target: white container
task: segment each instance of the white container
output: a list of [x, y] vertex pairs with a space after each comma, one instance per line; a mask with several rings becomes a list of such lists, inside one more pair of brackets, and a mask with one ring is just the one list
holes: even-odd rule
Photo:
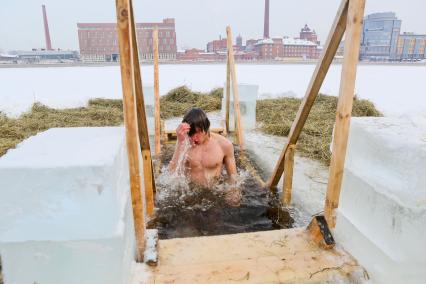
[[[238, 86], [240, 105], [241, 118], [242, 128], [248, 130], [254, 129], [256, 126], [256, 102], [258, 97], [258, 93], [259, 85], [239, 84]], [[235, 127], [234, 124], [234, 112], [233, 97], [232, 86], [231, 84], [230, 111], [230, 115], [229, 126], [231, 131], [234, 131]], [[222, 100], [222, 115], [225, 119], [226, 107], [226, 95], [225, 97], [226, 89], [226, 85], [224, 88], [224, 94]]]

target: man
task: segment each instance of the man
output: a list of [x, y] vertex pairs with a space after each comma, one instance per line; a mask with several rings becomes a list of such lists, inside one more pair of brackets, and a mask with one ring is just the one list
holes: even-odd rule
[[189, 139], [191, 145], [185, 157], [185, 164], [186, 172], [192, 182], [205, 187], [211, 187], [217, 182], [222, 170], [224, 164], [228, 175], [228, 181], [232, 188], [227, 192], [225, 198], [228, 204], [232, 206], [239, 206], [241, 198], [240, 190], [234, 187], [236, 182], [236, 176], [237, 172], [234, 154], [234, 148], [232, 143], [224, 137], [218, 134], [209, 132], [210, 122], [203, 110], [199, 108], [193, 108], [185, 114], [181, 124], [176, 128], [177, 142], [174, 154], [169, 166], [170, 171], [175, 171], [180, 157], [184, 155], [185, 147], [185, 140]]

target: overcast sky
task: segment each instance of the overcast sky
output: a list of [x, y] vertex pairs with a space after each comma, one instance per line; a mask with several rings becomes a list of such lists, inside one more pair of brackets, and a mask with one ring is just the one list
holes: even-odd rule
[[[26, 50], [45, 46], [41, 5], [46, 5], [53, 48], [78, 50], [77, 22], [114, 22], [116, 18], [115, 11], [115, 0], [1, 0], [0, 7], [0, 50]], [[264, 0], [134, 0], [135, 15], [137, 22], [160, 22], [163, 18], [172, 17], [176, 19], [177, 44], [180, 49], [188, 47], [205, 48], [207, 42], [211, 40], [225, 35], [225, 28], [228, 23], [232, 27], [234, 36], [241, 33], [244, 41], [249, 38], [260, 38], [263, 34], [263, 24]], [[270, 0], [270, 36], [296, 36], [305, 23], [316, 30], [320, 40], [324, 42], [340, 2], [340, 0]], [[366, 13], [391, 11], [396, 12], [398, 18], [402, 20], [402, 31], [409, 31], [426, 34], [425, 0], [367, 0]]]

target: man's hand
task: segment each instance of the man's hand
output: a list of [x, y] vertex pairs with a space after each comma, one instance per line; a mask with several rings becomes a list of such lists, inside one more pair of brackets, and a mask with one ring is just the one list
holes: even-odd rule
[[231, 188], [225, 195], [225, 200], [228, 205], [232, 207], [239, 207], [240, 205], [242, 196], [241, 193], [240, 189], [236, 188]]
[[181, 123], [176, 129], [177, 138], [178, 142], [182, 142], [188, 137], [188, 133], [190, 130], [190, 125], [187, 123]]

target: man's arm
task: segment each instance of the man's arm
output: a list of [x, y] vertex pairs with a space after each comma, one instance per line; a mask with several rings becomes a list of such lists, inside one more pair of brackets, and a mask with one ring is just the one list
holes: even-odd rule
[[237, 172], [233, 145], [228, 140], [225, 145], [224, 150], [225, 157], [224, 158], [224, 162], [229, 178], [230, 190], [226, 194], [225, 199], [230, 206], [236, 207], [240, 206], [241, 198], [241, 193], [240, 189], [236, 187], [236, 182]]
[[187, 139], [187, 133], [189, 132], [190, 128], [189, 124], [185, 123], [181, 123], [177, 128], [176, 131], [177, 137], [177, 141], [174, 153], [172, 158], [169, 164], [168, 169], [170, 172], [174, 172], [176, 169], [178, 165], [179, 161], [179, 157], [183, 154], [185, 146], [185, 139]]
[[227, 141], [228, 143], [225, 144], [224, 149], [224, 162], [228, 175], [228, 179], [230, 184], [235, 184], [237, 172], [233, 145], [231, 142]]

